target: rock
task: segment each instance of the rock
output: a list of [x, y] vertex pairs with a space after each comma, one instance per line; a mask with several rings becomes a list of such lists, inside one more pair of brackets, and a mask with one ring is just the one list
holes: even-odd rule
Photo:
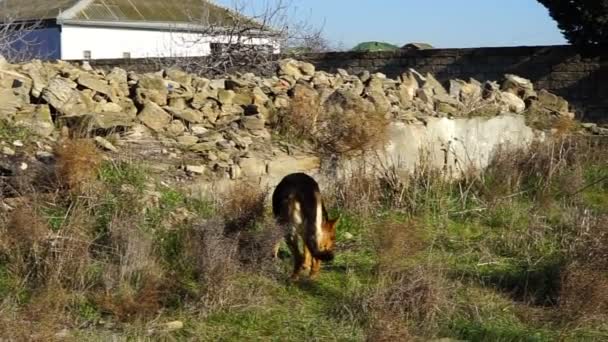
[[414, 98], [418, 89], [419, 89], [419, 85], [416, 79], [411, 72], [407, 72], [401, 76], [401, 83], [398, 87], [398, 92], [400, 100], [402, 104], [407, 104], [411, 102]]
[[432, 106], [434, 102], [433, 93], [432, 89], [426, 88], [419, 88], [416, 92], [416, 94], [417, 98], [421, 100], [424, 103], [428, 105]]
[[310, 82], [316, 87], [329, 87], [331, 83], [330, 82], [330, 78], [327, 73], [317, 71]]
[[219, 90], [217, 89], [206, 88], [204, 89], [199, 89], [193, 96], [193, 98], [191, 102], [191, 106], [196, 109], [199, 109], [209, 102], [212, 99], [217, 99], [219, 95]]
[[146, 139], [147, 140], [152, 137], [152, 133], [150, 129], [145, 126], [145, 125], [137, 123], [134, 123], [127, 132], [123, 135], [122, 139], [126, 141], [126, 140], [130, 140], [134, 141]]
[[164, 79], [160, 76], [155, 74], [143, 74], [140, 78], [137, 84], [136, 95], [136, 100], [139, 104], [143, 105], [149, 101], [154, 103], [160, 106], [164, 106], [167, 104], [168, 92]]
[[259, 115], [255, 115], [257, 116], [250, 116], [242, 117], [241, 120], [241, 124], [243, 128], [250, 130], [261, 130], [265, 128], [265, 124], [264, 119]]
[[427, 89], [431, 89], [434, 95], [447, 95], [448, 93], [440, 82], [436, 80], [432, 74], [429, 73], [425, 76], [425, 80], [422, 86], [422, 88]]
[[196, 124], [190, 126], [190, 131], [195, 135], [201, 135], [206, 134], [209, 130], [204, 125]]
[[512, 74], [505, 74], [505, 80], [502, 85], [501, 90], [504, 92], [508, 92], [518, 96], [522, 97], [527, 93], [529, 97], [534, 91], [533, 83], [529, 80]]
[[592, 133], [596, 135], [608, 136], [608, 128], [601, 127], [597, 126], [596, 126], [591, 129]]
[[190, 149], [191, 151], [196, 152], [207, 152], [211, 150], [214, 150], [216, 146], [216, 143], [214, 142], [201, 142], [203, 143], [198, 143], [191, 146]]
[[277, 156], [270, 161], [267, 166], [268, 174], [274, 179], [281, 178], [289, 173], [296, 172], [310, 172], [316, 170], [320, 167], [320, 158], [313, 156]]
[[118, 152], [119, 150], [111, 143], [107, 140], [100, 136], [96, 136], [94, 139], [97, 145], [109, 151], [114, 152]]
[[173, 116], [191, 123], [199, 123], [203, 122], [203, 113], [199, 111], [192, 109], [181, 109], [169, 107], [165, 107], [163, 108]]
[[308, 76], [314, 76], [315, 72], [315, 67], [313, 64], [305, 62], [300, 61], [298, 64], [299, 69], [303, 75]]
[[86, 131], [90, 131], [100, 129], [107, 130], [122, 127], [130, 127], [135, 125], [135, 116], [122, 112], [105, 112], [103, 113], [87, 113], [79, 115], [66, 116], [60, 117], [60, 122], [66, 123], [71, 127], [76, 127], [79, 129]]
[[169, 107], [175, 108], [181, 110], [183, 110], [187, 108], [188, 107], [187, 104], [186, 99], [182, 97], [172, 97], [174, 98], [169, 98], [168, 103]]
[[183, 135], [177, 137], [177, 141], [181, 146], [188, 147], [195, 145], [197, 142], [198, 144], [199, 139], [197, 136], [189, 135]]
[[232, 100], [232, 104], [242, 106], [253, 104], [253, 100], [254, 96], [250, 90], [240, 89], [235, 94]]
[[55, 159], [55, 158], [54, 154], [47, 151], [37, 151], [35, 154], [36, 159], [41, 162], [48, 165], [52, 165], [54, 163]]
[[101, 105], [101, 111], [104, 112], [120, 112], [124, 109], [119, 104], [111, 102], [107, 102]]
[[232, 104], [235, 96], [235, 91], [231, 90], [220, 89], [217, 94], [218, 101], [223, 105], [226, 104]]
[[82, 73], [78, 78], [76, 82], [82, 86], [95, 91], [111, 98], [112, 94], [111, 89], [107, 82], [107, 81], [99, 79], [87, 73]]
[[19, 97], [15, 95], [12, 89], [0, 89], [0, 118], [11, 117], [15, 115], [18, 110], [24, 106], [23, 100]]
[[374, 104], [376, 112], [385, 113], [390, 112], [391, 104], [390, 102], [384, 94], [384, 92], [371, 90], [371, 91], [367, 92], [366, 97], [370, 102]]
[[30, 95], [32, 88], [32, 80], [25, 75], [11, 70], [0, 70], [0, 89], [11, 89], [13, 94], [21, 99], [22, 103], [30, 103]]
[[347, 240], [352, 240], [354, 237], [351, 233], [347, 232], [346, 231], [343, 235], [344, 239]]
[[8, 147], [4, 146], [1, 150], [2, 154], [9, 156], [13, 156], [17, 153], [14, 150]]
[[558, 114], [567, 115], [569, 112], [569, 105], [567, 101], [561, 97], [551, 93], [543, 89], [538, 92], [538, 97], [537, 101], [542, 107]]
[[186, 165], [185, 168], [186, 172], [193, 174], [197, 174], [200, 175], [204, 174], [206, 170], [206, 166], [202, 165]]
[[210, 80], [209, 85], [210, 88], [214, 90], [225, 89], [225, 79], [212, 79], [214, 80]]
[[48, 85], [42, 92], [41, 97], [55, 109], [60, 110], [72, 99], [80, 95], [75, 90], [77, 83], [73, 82], [68, 79], [58, 76], [50, 80]]
[[171, 120], [171, 116], [164, 111], [156, 102], [147, 101], [138, 116], [139, 121], [146, 125], [148, 127], [155, 131], [160, 131], [168, 125]]
[[178, 83], [185, 86], [191, 86], [193, 77], [192, 74], [187, 73], [180, 69], [175, 67], [171, 67], [166, 70], [165, 71], [166, 76], [168, 79]]
[[470, 105], [482, 101], [482, 91], [481, 84], [473, 80], [468, 83], [461, 84], [460, 91], [460, 95], [459, 100], [466, 105]]
[[43, 91], [47, 86], [51, 75], [46, 71], [40, 60], [36, 60], [25, 64], [22, 68], [25, 74], [31, 78], [33, 83], [31, 92], [32, 96], [37, 98], [41, 96]]
[[500, 100], [506, 107], [507, 111], [519, 114], [525, 111], [526, 107], [525, 102], [520, 98], [516, 95], [510, 92], [501, 92]]
[[55, 129], [49, 106], [43, 103], [42, 105], [30, 106], [28, 110], [21, 111], [16, 114], [14, 120], [16, 125], [25, 127], [37, 134], [44, 137], [47, 137], [51, 135]]
[[290, 76], [297, 80], [297, 79], [302, 78], [303, 75], [300, 69], [298, 61], [297, 61], [293, 59], [284, 59], [279, 62], [279, 75], [285, 75]]
[[597, 125], [596, 123], [581, 123], [581, 127], [583, 127], [584, 129], [591, 130], [598, 126]]
[[182, 121], [178, 120], [172, 120], [166, 129], [167, 133], [171, 136], [178, 136], [185, 132], [186, 128]]
[[450, 114], [448, 115], [456, 116], [461, 112], [458, 108], [448, 103], [442, 102], [438, 102], [435, 106], [435, 110], [439, 113]]

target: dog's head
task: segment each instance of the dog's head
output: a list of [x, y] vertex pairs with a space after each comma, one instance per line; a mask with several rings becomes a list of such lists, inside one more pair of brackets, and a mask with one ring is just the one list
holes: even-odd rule
[[320, 242], [320, 249], [324, 251], [332, 251], [335, 245], [336, 235], [336, 228], [338, 223], [340, 219], [339, 215], [336, 219], [329, 219], [323, 222], [322, 228], [323, 232], [323, 236]]

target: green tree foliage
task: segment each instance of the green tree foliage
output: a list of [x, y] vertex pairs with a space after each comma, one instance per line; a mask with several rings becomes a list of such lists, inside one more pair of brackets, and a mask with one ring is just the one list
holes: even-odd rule
[[604, 44], [608, 43], [608, 0], [537, 0], [548, 9], [551, 16], [558, 24], [558, 26], [566, 38], [571, 44], [580, 45], [590, 45]]

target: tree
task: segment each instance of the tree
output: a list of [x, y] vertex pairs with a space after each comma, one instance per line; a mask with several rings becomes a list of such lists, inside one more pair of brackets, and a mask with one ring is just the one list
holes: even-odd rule
[[559, 28], [570, 43], [576, 45], [591, 45], [604, 44], [608, 43], [608, 0], [537, 0], [549, 10], [549, 14], [558, 24]]
[[[278, 51], [290, 53], [321, 52], [331, 49], [330, 43], [322, 36], [322, 29], [310, 24], [309, 19], [294, 15], [298, 10], [290, 0], [276, 0], [268, 1], [263, 4], [259, 1], [247, 0], [234, 0], [230, 9], [218, 6], [212, 7], [213, 11], [194, 11], [184, 6], [183, 10], [187, 13], [190, 29], [175, 32], [172, 39], [182, 46], [195, 46], [203, 44], [211, 44], [211, 54], [205, 57], [173, 56], [178, 58], [157, 58], [161, 67], [176, 66], [187, 71], [208, 76], [229, 73], [233, 70], [253, 69], [258, 72], [275, 71]], [[259, 44], [263, 39], [265, 43]]]

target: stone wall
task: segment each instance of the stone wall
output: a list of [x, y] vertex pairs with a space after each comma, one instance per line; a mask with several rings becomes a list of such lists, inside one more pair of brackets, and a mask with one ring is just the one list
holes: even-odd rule
[[[456, 78], [465, 79], [472, 77], [480, 81], [501, 79], [505, 73], [516, 74], [532, 80], [536, 88], [542, 88], [564, 97], [575, 106], [578, 117], [586, 121], [608, 122], [608, 81], [608, 47], [597, 47], [577, 49], [571, 46], [537, 46], [527, 47], [472, 48], [466, 49], [439, 49], [415, 51], [380, 52], [371, 53], [359, 52], [339, 52], [299, 56], [298, 58], [311, 62], [320, 70], [335, 72], [340, 68], [352, 73], [357, 73], [366, 70], [373, 72], [381, 72], [393, 78], [409, 68], [413, 68], [422, 73], [430, 72], [443, 82]], [[98, 60], [91, 63], [96, 67], [109, 68], [116, 66], [140, 72], [151, 71], [158, 67], [158, 61], [132, 60]]]

